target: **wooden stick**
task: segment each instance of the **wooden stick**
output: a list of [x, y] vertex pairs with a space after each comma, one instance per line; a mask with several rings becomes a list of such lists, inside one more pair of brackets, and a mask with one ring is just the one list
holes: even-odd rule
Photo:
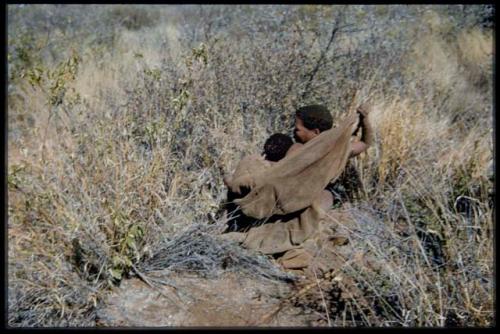
[[[170, 300], [170, 301], [175, 303], [175, 301], [165, 294], [157, 287], [153, 285], [147, 277], [143, 274], [133, 265], [132, 266], [133, 271], [137, 274], [139, 278], [154, 290], [158, 291], [160, 295], [161, 295]], [[180, 301], [181, 300], [179, 296], [177, 295]], [[176, 289], [175, 287], [172, 288]]]
[[351, 102], [348, 109], [348, 114], [354, 112], [355, 104], [356, 99], [358, 95], [358, 89], [354, 89], [354, 93], [352, 95]]

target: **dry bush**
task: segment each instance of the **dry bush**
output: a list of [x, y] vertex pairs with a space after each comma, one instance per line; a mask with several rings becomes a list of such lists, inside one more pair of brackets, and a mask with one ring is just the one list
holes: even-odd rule
[[[491, 325], [486, 315], [493, 309], [493, 283], [491, 273], [493, 263], [485, 258], [492, 258], [492, 240], [485, 241], [492, 232], [492, 224], [488, 222], [491, 209], [483, 206], [479, 214], [469, 220], [449, 211], [442, 214], [448, 217], [440, 219], [441, 229], [437, 231], [421, 224], [412, 208], [415, 204], [407, 203], [401, 198], [394, 198], [392, 202], [385, 201], [382, 209], [374, 210], [372, 204], [362, 203], [352, 209], [352, 214], [356, 217], [357, 225], [349, 229], [351, 244], [357, 255], [338, 269], [338, 275], [344, 279], [339, 284], [342, 294], [337, 299], [336, 308], [331, 310], [332, 326], [380, 326], [445, 327], [487, 326]], [[439, 203], [428, 203], [428, 210], [439, 210]]]
[[[93, 323], [96, 307], [110, 288], [131, 273], [132, 266], [147, 263], [171, 238], [192, 225], [205, 225], [225, 198], [222, 176], [231, 171], [241, 156], [259, 151], [268, 135], [291, 130], [294, 108], [307, 103], [327, 103], [337, 118], [344, 114], [357, 90], [356, 104], [369, 99], [376, 107], [371, 117], [376, 131], [376, 144], [355, 161], [365, 186], [364, 199], [353, 206], [360, 227], [353, 235], [354, 245], [359, 251], [379, 255], [384, 269], [376, 273], [361, 264], [345, 264], [344, 272], [364, 286], [369, 309], [358, 309], [350, 299], [356, 314], [348, 322], [341, 311], [333, 321], [338, 325], [374, 325], [443, 326], [449, 324], [487, 326], [493, 322], [492, 287], [492, 221], [491, 54], [489, 33], [464, 22], [458, 8], [437, 6], [432, 26], [423, 6], [382, 6], [162, 6], [158, 14], [150, 7], [102, 6], [75, 7], [43, 6], [10, 7], [9, 60], [16, 70], [9, 73], [8, 148], [9, 326], [85, 326]], [[110, 15], [135, 16], [129, 30], [103, 20]], [[31, 34], [42, 46], [20, 38]], [[54, 22], [35, 31], [41, 21]], [[397, 310], [388, 309], [386, 303], [399, 305]], [[408, 236], [398, 235], [402, 225]]]
[[491, 83], [491, 68], [493, 65], [492, 61], [493, 49], [493, 41], [492, 36], [489, 32], [485, 33], [476, 28], [470, 31], [464, 31], [459, 35], [458, 40], [459, 56], [470, 81], [474, 84], [479, 86], [482, 85], [487, 86], [490, 81]]
[[130, 30], [138, 30], [142, 28], [147, 27], [155, 26], [160, 16], [158, 11], [152, 11], [148, 9], [143, 6], [128, 6], [119, 5], [111, 7], [109, 15], [110, 19], [118, 22], [118, 24]]

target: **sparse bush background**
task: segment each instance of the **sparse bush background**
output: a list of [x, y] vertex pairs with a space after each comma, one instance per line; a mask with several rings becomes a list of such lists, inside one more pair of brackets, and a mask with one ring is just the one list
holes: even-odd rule
[[359, 220], [359, 232], [351, 234], [358, 249], [376, 255], [383, 264], [378, 270], [347, 264], [342, 270], [365, 290], [366, 305], [360, 308], [353, 298], [332, 321], [337, 326], [490, 326], [494, 323], [493, 270], [493, 171], [492, 136], [494, 6], [487, 5], [448, 5], [270, 6], [14, 5], [8, 5], [8, 318], [9, 326], [95, 326], [95, 309], [110, 286], [127, 276], [131, 266], [153, 255], [160, 242], [195, 223], [206, 224], [225, 196], [222, 178], [243, 155], [258, 151], [269, 134], [291, 131], [295, 107], [311, 103], [325, 103], [338, 118], [345, 114], [355, 91], [357, 104], [369, 99], [375, 108], [371, 117], [376, 130], [376, 144], [354, 162], [363, 177], [364, 197], [352, 205]]

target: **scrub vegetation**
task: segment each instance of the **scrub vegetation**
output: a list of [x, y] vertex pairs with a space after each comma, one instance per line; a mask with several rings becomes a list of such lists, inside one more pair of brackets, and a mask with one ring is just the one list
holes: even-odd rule
[[[327, 315], [329, 326], [492, 326], [494, 322], [494, 266], [493, 69], [493, 5], [341, 5], [325, 6], [241, 5], [229, 6], [207, 5], [8, 5], [8, 325], [16, 327], [96, 326], [96, 311], [108, 291], [138, 269], [156, 264], [213, 275], [236, 266], [272, 279], [289, 279], [256, 254], [254, 262], [244, 249], [212, 241], [218, 223], [214, 215], [226, 195], [223, 178], [245, 154], [257, 153], [270, 133], [290, 133], [296, 107], [316, 103], [326, 104], [337, 120], [353, 105], [369, 101], [374, 107], [371, 117], [376, 135], [375, 144], [353, 162], [359, 171], [363, 186], [362, 195], [349, 205], [359, 227], [349, 235], [356, 250], [376, 257], [382, 265], [376, 268], [347, 263], [339, 269], [359, 293], [347, 293], [346, 280], [324, 291], [329, 302], [320, 305], [300, 304]], [[232, 261], [219, 260], [230, 253]]]

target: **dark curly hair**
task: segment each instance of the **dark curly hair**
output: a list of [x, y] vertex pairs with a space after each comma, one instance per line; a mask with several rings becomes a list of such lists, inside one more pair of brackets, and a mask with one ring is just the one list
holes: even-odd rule
[[328, 130], [332, 128], [333, 122], [333, 118], [329, 111], [325, 106], [321, 105], [310, 105], [299, 108], [296, 112], [296, 116], [303, 121], [304, 125], [307, 129], [312, 130], [317, 128], [322, 132]]
[[273, 161], [275, 162], [281, 160], [285, 155], [289, 148], [293, 145], [293, 141], [291, 137], [284, 134], [277, 133], [270, 136], [266, 141], [264, 145], [264, 152], [266, 160]]

